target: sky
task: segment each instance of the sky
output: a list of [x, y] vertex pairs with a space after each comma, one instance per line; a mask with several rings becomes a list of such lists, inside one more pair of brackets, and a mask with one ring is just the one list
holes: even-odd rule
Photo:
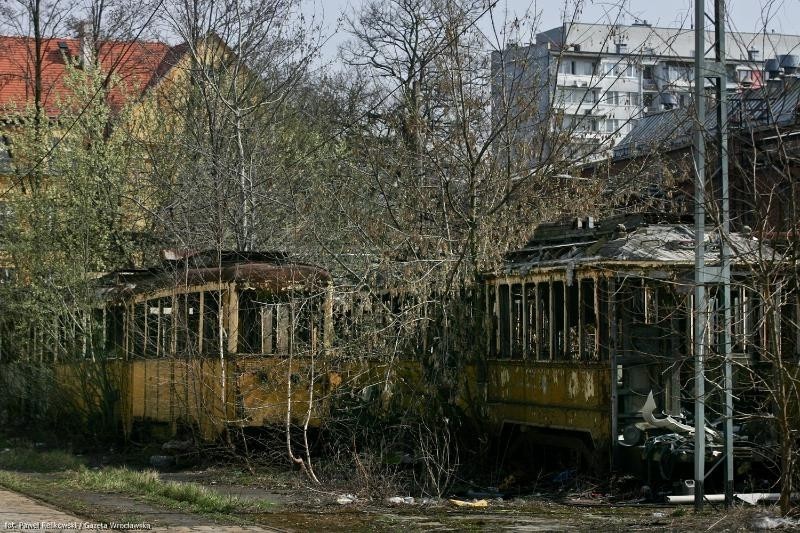
[[[623, 22], [629, 24], [637, 19], [644, 20], [654, 26], [679, 26], [688, 27], [693, 19], [693, 0], [586, 0], [579, 18], [579, 22], [604, 23], [617, 15], [619, 2], [624, 1]], [[766, 26], [767, 30], [777, 33], [800, 34], [800, 0], [727, 0], [729, 25], [727, 30], [749, 32], [760, 31]], [[369, 0], [308, 0], [304, 8], [306, 16], [312, 16], [321, 21], [329, 38], [322, 52], [323, 59], [335, 60], [337, 47], [348, 39], [347, 33], [338, 28], [337, 23], [343, 14], [351, 14]], [[561, 25], [564, 0], [498, 0], [495, 15], [510, 20], [523, 16], [526, 11], [540, 13], [539, 30], [549, 29]], [[490, 23], [486, 16], [484, 20], [478, 26], [488, 30]], [[713, 9], [713, 0], [706, 0], [709, 9]], [[569, 0], [572, 5], [575, 0]]]

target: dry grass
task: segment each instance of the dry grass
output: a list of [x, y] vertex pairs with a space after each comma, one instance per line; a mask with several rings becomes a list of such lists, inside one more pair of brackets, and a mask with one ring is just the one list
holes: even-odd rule
[[273, 503], [262, 500], [245, 500], [230, 496], [222, 495], [210, 489], [195, 483], [167, 481], [160, 479], [158, 473], [152, 470], [138, 471], [125, 468], [107, 468], [98, 470], [80, 470], [74, 481], [82, 488], [106, 492], [113, 492], [149, 498], [174, 507], [186, 508], [194, 512], [207, 513], [229, 514], [236, 511], [265, 511], [271, 507]]

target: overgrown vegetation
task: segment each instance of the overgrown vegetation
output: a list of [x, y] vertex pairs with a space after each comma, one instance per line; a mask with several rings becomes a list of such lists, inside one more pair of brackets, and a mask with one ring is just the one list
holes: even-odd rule
[[107, 468], [96, 470], [83, 469], [77, 473], [73, 480], [75, 486], [100, 491], [114, 492], [153, 499], [176, 507], [187, 508], [194, 512], [228, 514], [237, 511], [265, 511], [270, 509], [271, 503], [264, 501], [245, 501], [239, 498], [223, 495], [196, 483], [167, 481], [162, 480], [157, 472], [151, 470], [137, 471], [124, 468]]
[[[299, 424], [288, 412], [279, 447], [234, 429], [241, 420], [220, 420], [229, 429], [222, 447], [251, 460], [254, 453], [298, 467], [317, 483], [326, 481], [314, 468], [311, 455], [322, 449], [374, 498], [398, 487], [434, 497], [446, 494], [473, 452], [460, 444], [459, 435], [469, 433], [478, 448], [486, 441], [478, 424], [465, 429], [459, 399], [467, 365], [482, 360], [485, 302], [480, 290], [481, 273], [497, 268], [506, 252], [523, 244], [533, 225], [548, 219], [621, 210], [661, 209], [691, 170], [659, 157], [650, 159], [611, 180], [585, 178], [569, 141], [588, 132], [574, 128], [552, 129], [566, 117], [553, 112], [555, 96], [525, 61], [517, 61], [515, 84], [527, 79], [522, 96], [493, 87], [492, 52], [503, 62], [513, 42], [534, 41], [537, 13], [507, 23], [495, 22], [495, 5], [481, 0], [372, 0], [342, 19], [350, 40], [342, 47], [343, 71], [325, 75], [314, 69], [324, 39], [317, 21], [304, 19], [300, 0], [243, 0], [234, 7], [207, 0], [162, 2], [127, 12], [125, 2], [90, 1], [82, 13], [72, 1], [54, 0], [47, 15], [36, 0], [1, 12], [14, 29], [31, 29], [36, 59], [30, 82], [34, 99], [5, 118], [4, 133], [13, 149], [0, 236], [3, 260], [13, 272], [0, 286], [0, 325], [0, 422], [68, 427], [96, 443], [119, 438], [120, 380], [113, 367], [119, 354], [108, 348], [98, 325], [101, 299], [94, 282], [103, 273], [121, 268], [148, 268], [160, 263], [159, 251], [287, 250], [295, 258], [322, 264], [331, 271], [342, 327], [335, 332], [335, 350], [289, 354], [315, 362], [324, 354], [331, 368], [367, 363], [378, 370], [366, 380], [327, 390], [315, 402], [334, 406], [320, 433], [329, 439], [328, 449], [309, 438], [310, 407]], [[133, 96], [115, 72], [67, 61], [66, 92], [46, 113], [42, 84], [41, 27], [62, 31], [67, 13], [92, 19], [92, 44], [99, 53], [99, 37], [136, 39], [165, 27], [165, 37], [183, 39], [162, 66], [177, 67], [165, 82]], [[77, 479], [96, 489], [148, 495], [204, 512], [227, 512], [247, 506], [195, 486], [162, 482], [154, 472], [80, 470]], [[775, 374], [750, 376], [758, 386], [772, 386], [773, 405], [760, 406], [759, 415], [776, 411], [780, 429], [784, 493], [791, 494], [798, 462], [796, 428], [797, 371], [765, 346], [761, 356], [777, 364]], [[57, 454], [46, 460], [25, 450], [12, 450], [0, 465], [42, 472], [79, 467]], [[312, 364], [302, 385], [311, 394], [328, 377], [324, 366]], [[782, 156], [773, 169], [787, 179], [793, 203], [796, 192], [790, 158]], [[228, 357], [220, 312], [216, 353], [203, 354], [224, 365]], [[782, 293], [760, 295], [778, 308], [796, 296], [798, 281]], [[791, 210], [789, 229], [764, 223], [763, 234], [787, 229], [797, 235], [797, 211]], [[72, 363], [74, 380], [58, 380], [57, 364]], [[569, 2], [565, 22], [578, 18], [584, 2]], [[400, 368], [411, 359], [420, 371], [410, 379]], [[290, 358], [285, 381], [290, 393], [295, 379]], [[593, 149], [601, 156], [610, 139], [606, 136]], [[491, 19], [494, 38], [479, 26]], [[784, 268], [796, 270], [794, 250]], [[763, 191], [747, 191], [752, 198], [765, 198]], [[592, 93], [593, 105], [607, 95]], [[231, 383], [222, 378], [222, 397]]]

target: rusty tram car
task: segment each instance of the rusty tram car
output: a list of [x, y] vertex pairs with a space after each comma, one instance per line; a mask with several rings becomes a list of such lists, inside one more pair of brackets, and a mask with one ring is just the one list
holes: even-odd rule
[[[628, 456], [646, 457], [653, 436], [665, 433], [643, 418], [650, 394], [662, 415], [684, 420], [692, 406], [692, 339], [693, 231], [688, 220], [663, 221], [659, 216], [629, 215], [596, 223], [591, 219], [539, 226], [526, 246], [508, 255], [502, 270], [484, 276], [481, 288], [465, 301], [478, 342], [464, 353], [447, 355], [459, 361], [454, 403], [491, 432], [524, 434], [526, 442], [570, 450], [590, 465], [617, 465]], [[127, 434], [137, 422], [162, 424], [168, 433], [187, 423], [199, 428], [202, 438], [213, 439], [227, 425], [262, 427], [271, 424], [319, 424], [329, 410], [330, 392], [343, 384], [366, 391], [387, 368], [371, 368], [370, 358], [337, 359], [341, 325], [352, 321], [356, 306], [361, 314], [376, 310], [362, 294], [358, 305], [342, 306], [329, 273], [321, 267], [293, 262], [284, 254], [220, 254], [186, 256], [159, 270], [115, 272], [103, 279], [101, 319], [106, 353], [118, 357], [111, 361], [118, 396], [117, 413]], [[800, 344], [792, 335], [780, 335], [780, 346], [772, 346], [771, 328], [781, 327], [751, 282], [750, 262], [765, 249], [755, 237], [734, 233], [731, 244], [735, 253], [733, 303], [735, 350], [738, 363], [751, 366], [765, 349], [779, 349], [795, 354]], [[393, 364], [410, 390], [424, 373], [413, 353]], [[60, 382], [79, 387], [85, 363], [59, 365]], [[713, 241], [707, 246], [708, 264], [717, 260]], [[796, 319], [798, 306], [777, 306]], [[655, 449], [653, 460], [671, 452]]]
[[[284, 253], [211, 253], [172, 258], [158, 269], [113, 272], [98, 281], [102, 304], [94, 313], [101, 341], [95, 351], [102, 352], [107, 375], [104, 379], [114, 390], [115, 414], [127, 436], [139, 421], [163, 429], [162, 435], [174, 434], [182, 424], [193, 426], [205, 440], [216, 438], [227, 425], [259, 426], [284, 420], [294, 423], [314, 422], [319, 410], [311, 409], [316, 391], [321, 393], [330, 381], [307, 382], [314, 374], [312, 365], [322, 360], [330, 345], [332, 321], [332, 297], [329, 273], [318, 266], [291, 262]], [[70, 396], [85, 404], [102, 402], [98, 394], [87, 396], [86, 376], [91, 373], [93, 353], [86, 353], [87, 360], [57, 365], [58, 383], [72, 389]], [[92, 411], [92, 406], [84, 405], [82, 411]]]
[[[527, 246], [510, 254], [502, 270], [486, 277], [485, 296], [487, 323], [483, 389], [487, 408], [497, 423], [526, 431], [539, 443], [572, 448], [590, 462], [628, 469], [663, 483], [675, 477], [691, 478], [692, 439], [673, 428], [691, 429], [694, 395], [692, 304], [694, 281], [694, 232], [691, 218], [665, 219], [664, 215], [625, 215], [596, 223], [591, 218], [538, 226]], [[777, 287], [761, 287], [755, 277], [756, 266], [779, 256], [750, 234], [730, 234], [732, 253], [732, 324], [735, 390], [739, 402], [763, 402], [764, 394], [754, 375], [769, 376], [769, 354], [781, 353], [787, 360], [798, 360], [797, 296]], [[721, 384], [721, 355], [714, 359], [721, 325], [719, 296], [715, 287], [709, 285], [711, 311], [708, 326], [711, 350], [706, 378]], [[759, 462], [766, 458], [755, 435], [736, 435], [736, 458], [741, 463]], [[722, 420], [722, 393], [717, 386], [706, 399], [711, 422]], [[710, 427], [707, 460], [712, 463], [722, 448], [721, 436]], [[706, 244], [706, 265], [719, 264], [719, 241], [712, 238]], [[780, 275], [771, 281], [782, 284]]]

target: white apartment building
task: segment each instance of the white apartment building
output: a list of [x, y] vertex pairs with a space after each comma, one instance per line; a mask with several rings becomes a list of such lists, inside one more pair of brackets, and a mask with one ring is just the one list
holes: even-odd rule
[[[575, 157], [589, 159], [601, 158], [630, 131], [637, 120], [645, 114], [688, 105], [692, 94], [694, 66], [694, 31], [689, 28], [661, 28], [651, 26], [645, 21], [627, 25], [587, 24], [583, 23], [566, 24], [537, 34], [535, 43], [511, 46], [492, 55], [492, 87], [496, 118], [508, 114], [517, 120], [517, 140], [532, 135], [551, 133], [532, 160], [540, 159], [551, 150], [552, 132], [570, 132], [566, 145]], [[790, 70], [800, 63], [800, 36], [769, 33], [751, 33], [729, 32], [726, 36], [729, 90], [760, 86], [765, 77], [763, 72], [765, 60], [776, 58]]]

